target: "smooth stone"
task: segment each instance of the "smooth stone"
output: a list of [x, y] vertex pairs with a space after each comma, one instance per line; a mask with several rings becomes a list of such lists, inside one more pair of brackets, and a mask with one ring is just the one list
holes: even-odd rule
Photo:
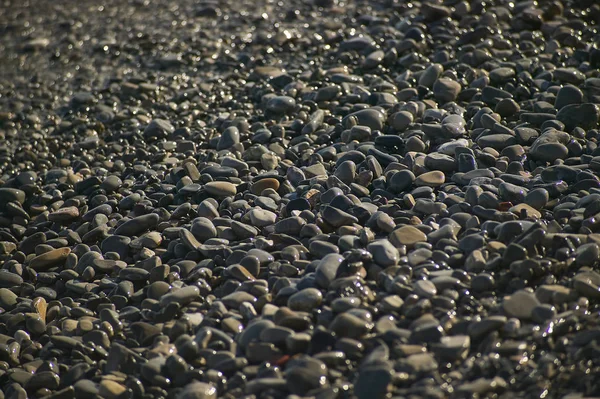
[[529, 154], [535, 159], [547, 162], [553, 162], [557, 159], [565, 159], [568, 155], [568, 150], [566, 146], [570, 140], [570, 135], [564, 132], [553, 130], [548, 130], [536, 139], [531, 146]]
[[278, 233], [292, 235], [297, 235], [301, 232], [302, 227], [306, 225], [306, 221], [300, 217], [294, 216], [280, 220], [274, 225], [274, 229], [275, 233]]
[[423, 373], [430, 372], [438, 368], [438, 364], [433, 354], [431, 353], [417, 353], [419, 354], [414, 354], [407, 357], [404, 362], [410, 372], [415, 373]]
[[153, 119], [144, 130], [144, 136], [147, 138], [152, 138], [161, 139], [166, 138], [175, 131], [174, 127], [169, 121], [162, 119]]
[[483, 320], [472, 322], [468, 327], [468, 333], [471, 338], [475, 340], [478, 340], [486, 336], [490, 333], [496, 331], [500, 329], [506, 325], [508, 320], [506, 316], [495, 315], [481, 319]]
[[443, 71], [444, 69], [442, 65], [438, 63], [435, 63], [428, 66], [423, 72], [419, 78], [418, 84], [427, 87], [431, 89]]
[[240, 133], [238, 129], [234, 126], [230, 126], [225, 129], [221, 135], [217, 144], [217, 151], [228, 149], [240, 142]]
[[289, 308], [295, 311], [302, 311], [309, 312], [318, 307], [321, 303], [323, 299], [323, 294], [318, 289], [314, 288], [306, 288], [292, 295], [288, 300], [287, 304]]
[[330, 206], [325, 206], [322, 213], [323, 220], [332, 226], [337, 228], [343, 226], [347, 225], [351, 225], [355, 223], [358, 223], [358, 219], [354, 216], [337, 208]]
[[79, 210], [75, 207], [66, 207], [58, 210], [48, 215], [48, 220], [55, 222], [69, 222], [79, 217]]
[[584, 244], [578, 247], [575, 252], [575, 261], [578, 266], [592, 266], [600, 261], [600, 246], [596, 243], [587, 243], [589, 244]]
[[309, 391], [321, 388], [327, 384], [327, 366], [321, 361], [313, 358], [305, 357], [292, 359], [286, 366], [286, 373], [287, 387], [293, 394], [300, 395], [304, 395]]
[[361, 367], [358, 373], [354, 388], [354, 393], [358, 399], [382, 399], [386, 397], [393, 380], [393, 371], [390, 366], [383, 364], [366, 367]]
[[44, 271], [55, 266], [59, 265], [64, 263], [68, 256], [71, 252], [71, 248], [59, 248], [45, 253], [38, 256], [34, 258], [30, 261], [29, 266], [33, 269], [37, 271]]
[[489, 147], [494, 149], [500, 151], [509, 146], [517, 144], [517, 140], [514, 136], [507, 134], [492, 134], [481, 137], [477, 140], [477, 144], [482, 148]]
[[296, 106], [296, 101], [292, 97], [286, 96], [277, 96], [270, 99], [267, 104], [267, 110], [276, 113], [280, 114], [284, 114], [292, 112]]
[[211, 220], [205, 217], [199, 217], [193, 220], [190, 231], [197, 240], [201, 242], [204, 242], [210, 239], [217, 237], [217, 230], [215, 226]]
[[531, 319], [534, 308], [540, 304], [534, 293], [523, 290], [520, 290], [504, 298], [502, 306], [505, 313], [508, 317], [514, 317], [523, 320], [527, 320]]
[[274, 328], [276, 324], [272, 322], [274, 321], [263, 319], [258, 319], [255, 321], [248, 324], [241, 334], [237, 336], [236, 340], [240, 347], [245, 350], [251, 342], [255, 341], [259, 341], [261, 334], [264, 330]]
[[549, 200], [549, 194], [547, 190], [542, 188], [537, 188], [528, 192], [525, 197], [524, 203], [535, 209], [539, 210], [545, 207]]
[[46, 388], [50, 390], [54, 390], [58, 389], [60, 382], [60, 378], [57, 373], [50, 371], [41, 371], [36, 373], [29, 379], [25, 385], [25, 389], [34, 392], [41, 388]]
[[1, 271], [0, 269], [0, 288], [11, 288], [15, 286], [20, 286], [23, 282], [23, 278], [17, 274], [15, 273], [10, 272], [6, 270], [2, 269]]
[[185, 386], [176, 396], [176, 399], [217, 399], [217, 388], [209, 383], [197, 381], [193, 381]]
[[600, 107], [598, 104], [590, 103], [586, 103], [582, 104], [573, 104], [565, 105], [557, 114], [555, 118], [564, 124], [567, 131], [572, 131], [574, 128], [579, 127], [586, 130], [596, 128], [600, 119]]
[[393, 231], [389, 234], [389, 240], [394, 246], [398, 247], [402, 245], [406, 245], [408, 247], [412, 247], [416, 244], [420, 242], [427, 242], [427, 235], [420, 230], [415, 227], [409, 225], [405, 225]]
[[553, 72], [553, 77], [558, 80], [573, 84], [581, 84], [585, 79], [585, 75], [580, 71], [574, 68], [570, 67], [558, 67]]
[[443, 104], [456, 100], [461, 90], [461, 85], [457, 82], [448, 78], [439, 78], [433, 85], [433, 93], [436, 100]]
[[505, 67], [501, 67], [492, 70], [489, 74], [489, 77], [492, 83], [498, 84], [499, 83], [503, 83], [515, 77], [516, 73], [513, 68]]
[[98, 391], [98, 395], [103, 398], [110, 399], [117, 399], [123, 396], [127, 391], [127, 387], [115, 381], [109, 380], [104, 378], [99, 385]]
[[220, 197], [225, 197], [234, 196], [237, 192], [237, 188], [233, 183], [221, 181], [215, 181], [204, 184], [204, 188], [208, 194], [213, 196]]
[[370, 323], [352, 314], [346, 312], [338, 315], [334, 318], [329, 327], [332, 332], [341, 337], [345, 337], [349, 338], [358, 339], [367, 334], [373, 327], [372, 323]]
[[106, 178], [101, 184], [101, 188], [110, 193], [115, 191], [123, 185], [122, 181], [118, 176], [112, 175]]
[[498, 191], [500, 196], [503, 200], [511, 202], [517, 204], [524, 202], [525, 198], [527, 192], [525, 188], [511, 183], [502, 182], [498, 187]]
[[179, 230], [179, 237], [181, 241], [189, 250], [194, 251], [199, 251], [201, 247], [201, 242], [199, 242], [191, 232], [183, 228]]
[[596, 300], [600, 299], [600, 274], [594, 271], [589, 271], [576, 274], [573, 280], [574, 280], [573, 286], [578, 293], [583, 296], [590, 299]]
[[468, 354], [471, 344], [471, 338], [467, 335], [458, 335], [454, 336], [450, 336], [442, 337], [439, 344], [434, 344], [433, 349], [437, 356], [449, 360], [455, 360], [464, 359]]
[[400, 256], [397, 248], [395, 248], [389, 240], [385, 239], [381, 239], [375, 241], [368, 244], [367, 249], [373, 256], [373, 260], [379, 265], [386, 267], [391, 266], [398, 264]]
[[248, 302], [252, 303], [256, 302], [256, 297], [246, 292], [241, 291], [237, 291], [221, 298], [222, 303], [229, 308], [238, 309], [243, 302]]
[[437, 294], [437, 289], [434, 283], [428, 280], [417, 280], [413, 285], [414, 292], [415, 294], [425, 298], [431, 298]]
[[10, 290], [6, 288], [0, 288], [0, 307], [6, 310], [11, 310], [15, 307], [17, 303], [18, 295], [17, 295]]
[[129, 220], [122, 224], [117, 227], [114, 232], [114, 235], [120, 235], [128, 237], [137, 236], [156, 226], [159, 220], [159, 215], [155, 213], [150, 213], [145, 215], [139, 216]]
[[457, 164], [456, 160], [451, 156], [440, 153], [435, 152], [428, 154], [425, 158], [425, 166], [429, 169], [434, 171], [437, 170], [446, 173], [451, 173], [456, 170]]
[[254, 208], [247, 213], [249, 217], [253, 226], [259, 227], [263, 227], [268, 226], [275, 224], [277, 217], [275, 213], [265, 210], [258, 208]]
[[3, 206], [10, 202], [16, 202], [20, 204], [24, 204], [26, 196], [25, 192], [19, 189], [0, 187], [0, 203]]
[[405, 130], [413, 123], [414, 117], [410, 112], [406, 111], [401, 111], [392, 115], [391, 125], [397, 131], [401, 132]]
[[529, 218], [541, 219], [542, 215], [539, 211], [530, 206], [525, 203], [522, 203], [509, 208], [509, 211], [519, 216], [524, 212]]
[[560, 110], [566, 106], [572, 104], [579, 104], [583, 102], [584, 95], [582, 91], [578, 87], [571, 85], [564, 85], [558, 92], [555, 99], [554, 103], [554, 107], [558, 110]]
[[386, 120], [386, 115], [378, 109], [371, 108], [357, 111], [348, 115], [344, 117], [342, 122], [346, 124], [349, 119], [352, 119], [356, 118], [358, 125], [368, 126], [372, 130], [377, 130], [381, 131], [383, 127]]
[[315, 271], [315, 281], [317, 285], [323, 288], [327, 289], [330, 285], [335, 279], [338, 270], [340, 266], [344, 260], [344, 257], [336, 253], [332, 253], [325, 256], [321, 259]]
[[166, 307], [172, 303], [176, 303], [182, 307], [189, 304], [200, 297], [200, 291], [198, 287], [194, 286], [189, 286], [181, 288], [172, 290], [170, 293], [166, 294], [160, 298], [159, 302], [161, 307]]
[[257, 181], [252, 184], [251, 189], [252, 193], [256, 195], [260, 195], [264, 190], [268, 189], [272, 189], [276, 191], [280, 188], [280, 183], [277, 179], [271, 178], [264, 178]]
[[395, 193], [399, 193], [404, 191], [410, 188], [416, 179], [415, 175], [411, 171], [407, 170], [400, 170], [392, 175], [388, 185], [390, 190]]
[[428, 172], [422, 174], [417, 177], [415, 181], [415, 185], [420, 186], [437, 187], [445, 183], [445, 176], [443, 172], [439, 171], [432, 171]]
[[563, 304], [576, 299], [576, 293], [573, 289], [559, 285], [542, 285], [537, 288], [535, 293], [537, 298], [541, 303], [552, 304]]

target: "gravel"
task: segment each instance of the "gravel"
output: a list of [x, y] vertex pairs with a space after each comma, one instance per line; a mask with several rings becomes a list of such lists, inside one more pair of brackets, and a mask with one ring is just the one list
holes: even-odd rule
[[522, 1], [373, 1], [310, 0], [299, 2], [166, 0], [18, 2], [8, 0], [0, 8], [0, 344], [0, 398], [208, 399], [227, 398], [574, 398], [600, 396], [600, 125], [600, 5], [590, 0]]

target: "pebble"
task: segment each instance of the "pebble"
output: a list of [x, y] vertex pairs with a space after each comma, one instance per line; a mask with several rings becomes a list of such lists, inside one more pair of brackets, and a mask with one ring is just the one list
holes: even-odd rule
[[436, 187], [442, 185], [445, 181], [445, 176], [443, 172], [439, 171], [430, 171], [432, 172], [427, 172], [418, 176], [415, 181], [415, 185], [419, 186]]
[[412, 226], [407, 225], [396, 229], [390, 233], [389, 238], [390, 242], [396, 246], [396, 247], [404, 245], [411, 247], [420, 242], [427, 242], [427, 235], [420, 230]]
[[44, 271], [55, 266], [59, 265], [64, 263], [68, 256], [71, 252], [71, 248], [58, 248], [60, 249], [55, 249], [37, 256], [30, 261], [29, 265], [33, 270], [40, 271]]
[[149, 214], [135, 217], [135, 218], [128, 220], [124, 223], [120, 225], [114, 230], [114, 234], [129, 237], [140, 235], [153, 227], [158, 223], [159, 219], [158, 214], [154, 213]]
[[177, 395], [177, 399], [217, 399], [217, 390], [212, 384], [198, 381], [194, 381], [186, 385]]
[[540, 304], [534, 293], [523, 290], [521, 290], [503, 299], [503, 309], [508, 317], [514, 317], [520, 319], [530, 319], [536, 306], [540, 305]]
[[459, 83], [448, 78], [439, 78], [433, 85], [433, 93], [436, 99], [442, 104], [450, 102], [456, 100], [461, 90], [461, 86]]
[[357, 339], [362, 337], [368, 333], [372, 328], [372, 324], [352, 314], [346, 312], [340, 314], [333, 319], [330, 326], [330, 330], [340, 337], [344, 337]]
[[400, 256], [397, 248], [394, 247], [391, 242], [386, 239], [383, 239], [372, 242], [367, 246], [367, 250], [373, 255], [373, 259], [377, 264], [385, 267], [389, 266], [393, 266], [398, 264]]
[[273, 178], [263, 178], [253, 183], [251, 188], [252, 192], [256, 195], [260, 195], [264, 190], [271, 189], [275, 191], [279, 190], [280, 184], [278, 180]]
[[326, 0], [270, 5], [265, 2], [166, 2], [158, 0], [127, 9], [65, 1], [58, 9], [41, 2], [34, 7], [4, 7], [5, 20], [0, 132], [0, 397], [97, 398], [294, 398], [541, 397], [591, 397], [597, 394], [600, 369], [595, 361], [600, 293], [599, 174], [600, 54], [596, 44], [599, 7], [593, 2], [422, 2], [382, 4]]
[[323, 299], [323, 295], [318, 289], [314, 288], [306, 288], [292, 295], [288, 300], [287, 304], [290, 309], [297, 311], [304, 311], [309, 312], [313, 309], [317, 308], [321, 303]]
[[210, 195], [218, 197], [223, 197], [234, 196], [237, 192], [236, 186], [233, 183], [218, 181], [212, 182], [207, 183], [204, 187], [207, 193]]

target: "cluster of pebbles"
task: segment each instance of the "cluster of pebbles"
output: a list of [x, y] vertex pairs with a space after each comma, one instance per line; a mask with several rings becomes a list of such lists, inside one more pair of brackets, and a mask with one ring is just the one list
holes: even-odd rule
[[0, 398], [110, 399], [319, 398], [570, 398], [600, 395], [600, 32], [600, 3], [594, 0], [416, 0], [217, 1], [24, 1], [0, 5], [0, 381]]

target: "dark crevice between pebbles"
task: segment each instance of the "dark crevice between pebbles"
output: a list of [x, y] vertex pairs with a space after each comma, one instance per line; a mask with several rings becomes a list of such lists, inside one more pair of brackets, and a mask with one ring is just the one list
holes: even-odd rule
[[592, 0], [536, 1], [367, 1], [309, 0], [300, 2], [159, 0], [43, 1], [4, 1], [0, 7], [0, 324], [0, 398], [109, 399], [319, 398], [575, 398], [600, 396], [600, 49], [600, 3]]

